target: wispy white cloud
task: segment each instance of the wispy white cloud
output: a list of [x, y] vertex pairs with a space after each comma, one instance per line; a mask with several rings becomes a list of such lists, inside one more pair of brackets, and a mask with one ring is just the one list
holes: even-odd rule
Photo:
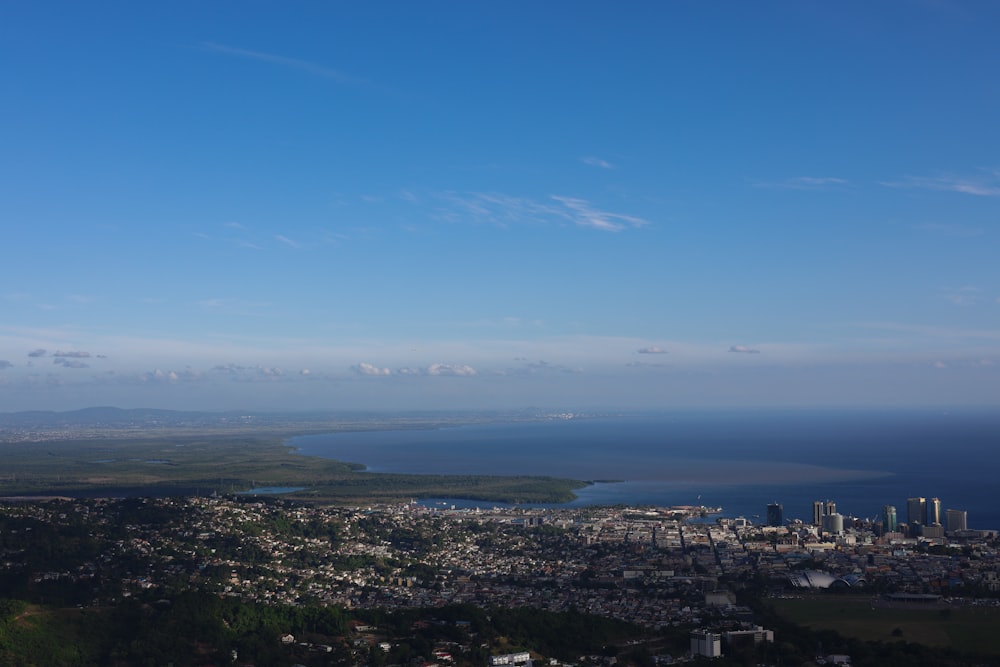
[[966, 226], [967, 225], [955, 224], [927, 223], [917, 224], [916, 228], [920, 230], [925, 231], [953, 236], [960, 236], [964, 237], [979, 236], [985, 233], [983, 228]]
[[928, 338], [957, 339], [973, 339], [1000, 340], [1000, 329], [969, 329], [891, 322], [867, 322], [856, 325], [861, 327], [914, 334]]
[[797, 177], [792, 177], [776, 181], [761, 181], [753, 183], [755, 187], [764, 188], [799, 190], [817, 190], [828, 189], [834, 187], [846, 186], [850, 183], [845, 179], [834, 177], [822, 177], [801, 176]]
[[272, 304], [268, 302], [254, 302], [237, 299], [221, 298], [207, 298], [197, 302], [198, 306], [205, 310], [233, 315], [250, 316], [258, 317], [265, 314], [265, 310], [269, 308]]
[[605, 231], [619, 231], [651, 224], [646, 220], [640, 217], [602, 210], [585, 199], [551, 194], [548, 201], [540, 201], [498, 193], [445, 193], [438, 196], [450, 206], [437, 209], [437, 217], [453, 222], [468, 221], [506, 226], [519, 223], [554, 224], [570, 224]]
[[561, 203], [569, 209], [572, 221], [578, 225], [606, 231], [620, 231], [630, 227], [639, 227], [649, 224], [646, 220], [633, 216], [608, 212], [595, 208], [586, 200], [575, 198], [556, 196], [551, 196], [552, 199]]
[[729, 352], [735, 353], [754, 354], [759, 354], [760, 350], [748, 346], [742, 345], [733, 345], [729, 348]]
[[212, 42], [204, 42], [202, 46], [207, 50], [226, 55], [265, 62], [300, 70], [310, 74], [342, 83], [361, 83], [361, 81], [349, 76], [338, 70], [309, 61], [271, 53], [233, 47]]
[[648, 346], [637, 349], [637, 353], [642, 354], [666, 354], [668, 351], [658, 346]]
[[601, 158], [593, 156], [581, 157], [581, 161], [585, 164], [605, 169], [616, 169], [615, 165]]
[[990, 170], [979, 176], [960, 176], [949, 174], [927, 177], [914, 177], [910, 176], [894, 181], [883, 181], [879, 183], [886, 187], [919, 189], [954, 192], [976, 196], [995, 197], [1000, 196], [1000, 170]]
[[971, 286], [966, 286], [958, 288], [951, 288], [944, 290], [944, 298], [954, 304], [961, 306], [969, 306], [974, 305], [980, 302], [982, 296], [979, 288]]
[[278, 234], [273, 237], [280, 242], [289, 246], [290, 247], [297, 249], [301, 247], [299, 243], [283, 235]]

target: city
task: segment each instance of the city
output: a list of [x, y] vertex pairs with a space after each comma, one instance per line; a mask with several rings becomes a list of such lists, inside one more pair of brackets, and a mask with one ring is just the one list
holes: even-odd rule
[[[762, 626], [759, 610], [748, 607], [746, 592], [777, 601], [822, 588], [860, 596], [873, 608], [912, 605], [951, 611], [997, 605], [1000, 587], [997, 531], [957, 530], [940, 537], [917, 536], [860, 521], [838, 521], [833, 502], [817, 503], [824, 511], [821, 524], [755, 525], [743, 518], [713, 518], [708, 508], [464, 509], [409, 503], [348, 508], [308, 506], [263, 496], [70, 500], [4, 503], [0, 508], [2, 575], [8, 598], [47, 600], [86, 609], [116, 608], [132, 600], [169, 600], [189, 591], [267, 608], [416, 611], [468, 606], [485, 609], [523, 609], [555, 614], [580, 613], [626, 622], [644, 630], [638, 641], [660, 662], [683, 660], [694, 654], [718, 658], [737, 649], [746, 635], [758, 643], [788, 643], [775, 628]], [[316, 633], [308, 648], [340, 646], [337, 661], [363, 665], [358, 648], [393, 644], [393, 638], [374, 630], [354, 638]], [[517, 646], [540, 657], [575, 663], [588, 661], [580, 655], [538, 655], [536, 646]], [[471, 661], [471, 646], [451, 648], [452, 660]], [[770, 505], [769, 524], [778, 520], [779, 507]], [[289, 660], [301, 641], [285, 645]], [[257, 664], [245, 650], [242, 664]], [[291, 624], [279, 634], [293, 636]]]

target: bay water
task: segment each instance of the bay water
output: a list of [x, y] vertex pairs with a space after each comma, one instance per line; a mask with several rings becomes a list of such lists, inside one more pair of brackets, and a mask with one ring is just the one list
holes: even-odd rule
[[782, 503], [785, 518], [811, 521], [813, 500], [832, 500], [844, 516], [880, 517], [884, 505], [895, 505], [900, 522], [906, 521], [906, 498], [916, 496], [941, 498], [943, 509], [967, 510], [969, 528], [1000, 528], [1000, 410], [836, 410], [694, 411], [499, 423], [491, 422], [429, 430], [378, 430], [295, 437], [289, 443], [303, 454], [362, 464], [372, 472], [455, 474], [538, 475], [602, 481], [579, 490], [577, 499], [562, 506], [609, 505], [700, 505], [723, 508], [722, 516], [744, 516], [759, 523], [769, 503]]

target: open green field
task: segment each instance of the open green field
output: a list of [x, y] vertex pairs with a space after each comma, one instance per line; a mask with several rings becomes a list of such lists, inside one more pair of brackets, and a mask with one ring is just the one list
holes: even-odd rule
[[264, 436], [213, 434], [131, 438], [119, 438], [1, 443], [0, 496], [39, 495], [95, 496], [102, 495], [203, 495], [215, 492], [225, 494], [261, 487], [300, 487], [304, 490], [285, 496], [318, 502], [350, 503], [403, 500], [415, 497], [463, 498], [499, 502], [564, 502], [574, 498], [573, 490], [584, 486], [585, 482], [545, 477], [519, 477], [380, 474], [364, 472], [359, 465], [296, 454], [284, 442], [284, 438], [271, 434]]
[[972, 607], [953, 607], [928, 609], [878, 606], [871, 597], [820, 595], [789, 599], [772, 599], [767, 601], [781, 617], [791, 622], [817, 630], [833, 630], [845, 636], [872, 641], [906, 641], [934, 647], [950, 648], [958, 651], [1000, 656], [1000, 608]]

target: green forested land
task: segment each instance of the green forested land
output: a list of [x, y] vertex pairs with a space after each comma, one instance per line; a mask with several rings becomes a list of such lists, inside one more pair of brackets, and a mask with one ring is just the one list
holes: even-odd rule
[[941, 609], [898, 608], [874, 605], [870, 597], [824, 595], [789, 599], [777, 599], [768, 601], [779, 615], [800, 625], [817, 630], [832, 630], [844, 636], [863, 640], [900, 643], [911, 642], [930, 647], [950, 648], [968, 653], [989, 655], [1000, 659], [1000, 607], [956, 607]]
[[566, 502], [574, 497], [573, 490], [585, 486], [584, 482], [546, 477], [519, 477], [380, 474], [364, 472], [360, 465], [296, 454], [277, 437], [219, 436], [144, 438], [140, 440], [114, 439], [0, 444], [4, 462], [0, 477], [0, 495], [99, 495], [102, 491], [112, 494], [186, 495], [235, 492], [263, 486], [306, 487], [293, 496], [305, 500], [333, 502], [363, 502], [401, 500], [417, 496], [470, 499], [500, 502]]
[[346, 617], [341, 609], [326, 607], [289, 607], [246, 604], [234, 599], [189, 592], [171, 599], [124, 602], [112, 608], [56, 609], [25, 605], [22, 611], [0, 621], [0, 664], [7, 666], [111, 665], [192, 665], [231, 664], [231, 652], [257, 664], [280, 664], [288, 659], [288, 652], [283, 650], [278, 638], [285, 633], [295, 633], [300, 638], [321, 638], [342, 637], [346, 631]]
[[[645, 635], [641, 628], [624, 622], [572, 612], [559, 614], [530, 609], [481, 609], [463, 606], [390, 612], [374, 610], [348, 611], [334, 607], [308, 606], [293, 607], [261, 605], [190, 592], [170, 599], [126, 601], [113, 608], [50, 609], [12, 601], [0, 601], [0, 664], [10, 667], [80, 665], [208, 665], [231, 664], [234, 650], [240, 663], [263, 665], [300, 663], [308, 665], [344, 664], [368, 657], [373, 665], [405, 663], [418, 656], [430, 657], [434, 646], [451, 641], [458, 665], [485, 664], [489, 651], [526, 650], [568, 660], [585, 653], [616, 655], [624, 641]], [[392, 644], [390, 653], [354, 646], [350, 620], [376, 625], [378, 638]], [[280, 637], [286, 633], [294, 635], [295, 641], [331, 647], [330, 653], [281, 644]]]

